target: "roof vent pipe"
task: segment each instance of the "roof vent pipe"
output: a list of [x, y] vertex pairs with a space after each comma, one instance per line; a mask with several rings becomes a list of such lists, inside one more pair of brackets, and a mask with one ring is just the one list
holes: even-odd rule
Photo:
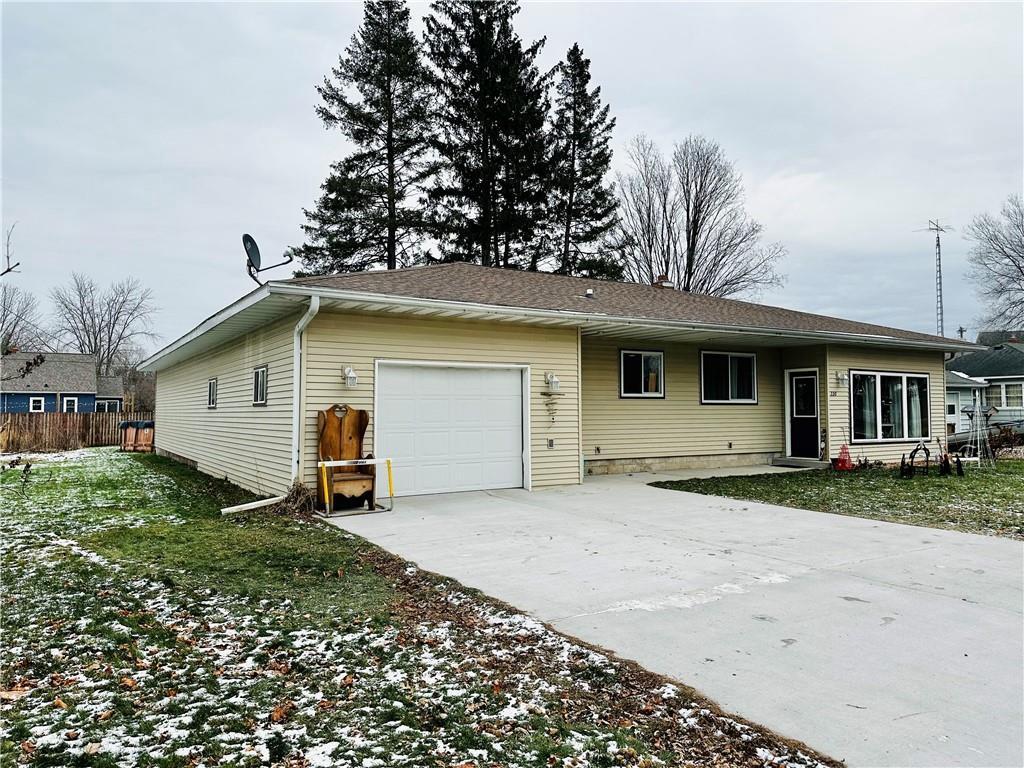
[[674, 288], [673, 282], [669, 279], [667, 275], [662, 274], [658, 276], [655, 285], [660, 287], [667, 288]]
[[585, 298], [592, 299], [594, 298], [594, 289], [590, 288], [587, 288], [584, 293]]

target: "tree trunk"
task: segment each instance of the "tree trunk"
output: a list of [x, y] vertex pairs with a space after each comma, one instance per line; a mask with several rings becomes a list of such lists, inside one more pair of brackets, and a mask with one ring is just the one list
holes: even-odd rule
[[386, 257], [388, 270], [393, 270], [397, 268], [397, 231], [398, 227], [396, 201], [395, 141], [394, 134], [394, 93], [393, 70], [391, 66], [391, 57], [393, 48], [392, 33], [393, 27], [391, 17], [393, 8], [388, 4], [388, 79], [387, 88], [388, 98], [386, 107], [387, 111], [386, 144], [387, 184], [387, 214]]
[[574, 115], [573, 122], [573, 128], [574, 134], [570, 143], [569, 174], [569, 186], [566, 203], [565, 226], [563, 237], [562, 256], [560, 270], [563, 274], [570, 274], [575, 271], [570, 266], [571, 232], [573, 217], [573, 208], [575, 200], [576, 174], [576, 138], [575, 134], [577, 121]]

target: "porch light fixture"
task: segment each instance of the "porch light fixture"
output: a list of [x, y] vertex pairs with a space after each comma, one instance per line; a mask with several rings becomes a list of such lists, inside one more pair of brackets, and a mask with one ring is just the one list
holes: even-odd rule
[[358, 384], [358, 377], [354, 369], [350, 366], [346, 366], [343, 370], [343, 375], [346, 388], [356, 388]]
[[835, 380], [837, 387], [844, 387], [848, 386], [849, 382], [849, 374], [841, 371], [837, 371], [835, 375]]
[[545, 372], [545, 381], [549, 392], [558, 392], [560, 388], [560, 381], [553, 372]]

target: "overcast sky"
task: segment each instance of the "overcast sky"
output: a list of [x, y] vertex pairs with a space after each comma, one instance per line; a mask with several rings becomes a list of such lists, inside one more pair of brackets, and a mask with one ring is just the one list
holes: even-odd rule
[[[523, 38], [547, 37], [543, 63], [551, 65], [577, 40], [592, 60], [592, 73], [618, 121], [614, 142], [618, 167], [628, 138], [645, 132], [665, 148], [692, 132], [715, 138], [745, 176], [750, 212], [764, 224], [767, 238], [787, 245], [786, 286], [763, 297], [770, 304], [934, 332], [934, 250], [930, 234], [915, 231], [937, 216], [961, 230], [977, 212], [996, 211], [1008, 194], [1021, 191], [1024, 148], [1024, 34], [1021, 4], [852, 4], [526, 3], [517, 23]], [[160, 311], [155, 325], [165, 344], [253, 287], [243, 271], [242, 231], [255, 235], [266, 259], [301, 241], [302, 207], [312, 205], [330, 162], [345, 153], [344, 140], [324, 130], [314, 114], [315, 87], [348, 42], [362, 17], [360, 4], [172, 4], [60, 5], [2, 4], [2, 212], [4, 228], [16, 221], [15, 254], [24, 263], [13, 282], [43, 297], [75, 269], [106, 282], [131, 274], [153, 288]], [[965, 276], [967, 244], [958, 230], [943, 241], [947, 335], [963, 324], [973, 331], [979, 308]]]

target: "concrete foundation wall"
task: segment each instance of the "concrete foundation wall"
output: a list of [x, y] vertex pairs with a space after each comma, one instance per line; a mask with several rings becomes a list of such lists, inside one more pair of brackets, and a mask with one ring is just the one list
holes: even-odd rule
[[683, 469], [694, 469], [719, 468], [768, 464], [779, 454], [775, 452], [761, 452], [757, 453], [747, 453], [639, 458], [619, 459], [585, 459], [585, 474], [592, 475], [621, 474], [635, 472], [653, 472]]

